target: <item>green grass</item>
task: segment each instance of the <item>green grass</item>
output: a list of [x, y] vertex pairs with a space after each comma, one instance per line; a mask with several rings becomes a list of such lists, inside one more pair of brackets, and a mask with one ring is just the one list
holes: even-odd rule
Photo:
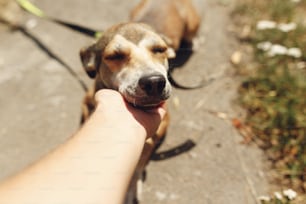
[[[299, 3], [294, 3], [289, 0], [272, 0], [268, 1], [264, 0], [253, 1], [249, 0], [241, 0], [232, 14], [240, 26], [244, 26], [248, 24], [252, 29], [247, 38], [246, 42], [253, 46], [254, 53], [252, 66], [256, 69], [247, 76], [240, 88], [241, 102], [247, 111], [247, 116], [246, 123], [251, 126], [261, 147], [265, 149], [270, 160], [273, 161], [274, 166], [280, 174], [280, 181], [303, 193], [306, 193], [306, 68], [300, 69], [300, 65], [306, 61], [306, 0], [303, 0]], [[295, 47], [302, 51], [302, 56], [297, 58], [285, 55], [277, 55], [272, 57], [268, 55], [267, 51], [263, 51], [257, 48], [258, 43], [268, 41], [274, 44], [279, 44], [289, 48]], [[260, 20], [271, 20], [276, 22], [277, 24], [282, 23], [295, 22], [297, 25], [296, 29], [288, 32], [282, 32], [278, 28], [262, 30], [256, 30], [256, 23]], [[248, 64], [239, 68], [241, 69], [246, 68]]]

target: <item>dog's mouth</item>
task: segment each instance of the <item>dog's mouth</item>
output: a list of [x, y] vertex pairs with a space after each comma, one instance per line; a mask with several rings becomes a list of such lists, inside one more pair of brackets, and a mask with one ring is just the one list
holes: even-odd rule
[[128, 94], [123, 94], [124, 97], [127, 102], [133, 106], [137, 108], [145, 110], [154, 109], [159, 107], [162, 106], [169, 97], [169, 95], [165, 95], [157, 97], [142, 97], [132, 96]]
[[157, 104], [144, 105], [140, 105], [130, 104], [132, 105], [136, 108], [144, 110], [149, 110], [156, 109], [162, 106], [165, 102], [166, 101], [161, 101], [161, 102]]

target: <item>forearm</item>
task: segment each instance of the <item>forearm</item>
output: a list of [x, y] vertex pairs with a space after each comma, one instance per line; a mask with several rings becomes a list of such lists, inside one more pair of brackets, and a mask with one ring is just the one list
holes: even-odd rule
[[79, 132], [59, 148], [22, 173], [7, 180], [4, 184], [0, 186], [0, 203], [11, 204], [36, 203], [52, 204], [57, 203], [71, 203], [76, 204], [99, 203], [116, 203], [121, 203], [127, 187], [142, 150], [146, 135], [146, 132], [137, 127], [129, 127], [123, 123], [121, 127], [114, 126], [114, 121], [107, 119], [101, 113], [95, 113]]

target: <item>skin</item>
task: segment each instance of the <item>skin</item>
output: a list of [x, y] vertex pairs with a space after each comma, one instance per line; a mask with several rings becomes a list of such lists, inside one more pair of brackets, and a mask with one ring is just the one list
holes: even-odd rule
[[128, 185], [136, 166], [144, 145], [146, 139], [155, 133], [161, 121], [165, 114], [165, 109], [161, 107], [146, 112], [134, 108], [125, 102], [123, 98], [118, 92], [104, 89], [96, 93], [97, 107], [89, 119], [77, 133], [72, 136], [69, 140], [37, 162], [13, 177], [9, 178], [0, 184], [0, 203], [11, 204], [64, 204], [68, 203], [79, 204], [98, 204], [103, 203], [118, 204], [123, 202]]

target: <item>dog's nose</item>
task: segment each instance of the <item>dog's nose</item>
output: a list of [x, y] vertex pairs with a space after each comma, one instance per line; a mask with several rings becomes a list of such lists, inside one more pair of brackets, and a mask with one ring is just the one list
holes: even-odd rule
[[152, 75], [144, 76], [140, 78], [138, 83], [141, 89], [149, 96], [156, 96], [161, 95], [164, 89], [166, 84], [166, 80], [164, 76], [159, 74], [154, 74]]

